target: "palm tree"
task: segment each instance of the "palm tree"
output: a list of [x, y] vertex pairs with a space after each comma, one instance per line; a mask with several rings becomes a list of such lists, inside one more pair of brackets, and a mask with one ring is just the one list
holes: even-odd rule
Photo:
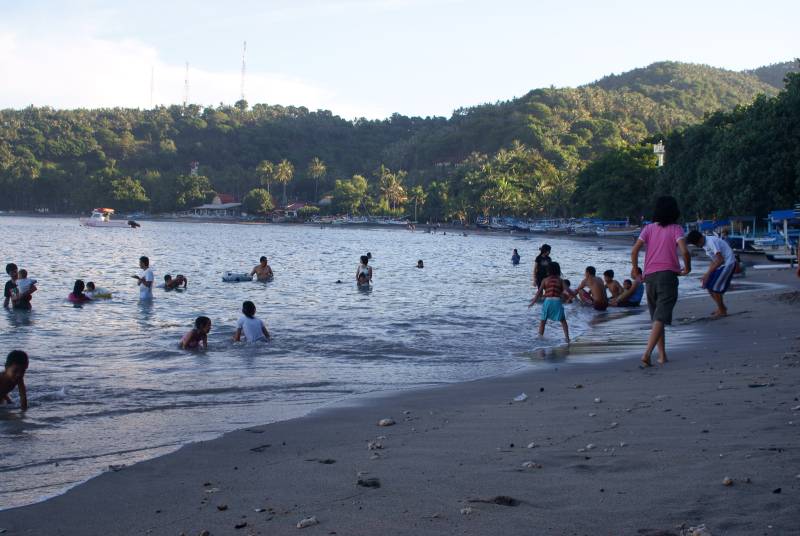
[[294, 174], [294, 167], [292, 163], [286, 159], [283, 159], [277, 166], [274, 175], [274, 180], [282, 184], [283, 186], [283, 205], [287, 205], [286, 186], [292, 179]]
[[424, 205], [427, 199], [427, 195], [422, 186], [417, 185], [412, 188], [410, 192], [411, 198], [414, 202], [414, 222], [418, 221], [417, 220], [417, 210], [418, 206]]
[[318, 182], [325, 177], [327, 170], [325, 163], [319, 157], [315, 157], [308, 163], [308, 175], [315, 181], [314, 202], [318, 202]]
[[270, 188], [270, 184], [273, 177], [274, 167], [273, 163], [267, 160], [263, 160], [257, 165], [256, 170], [257, 175], [260, 181], [260, 185], [266, 185], [267, 191], [269, 194]]

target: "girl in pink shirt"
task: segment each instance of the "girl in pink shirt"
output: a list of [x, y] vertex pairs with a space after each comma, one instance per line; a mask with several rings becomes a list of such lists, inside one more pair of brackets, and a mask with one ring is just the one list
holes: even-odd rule
[[[687, 275], [691, 269], [691, 259], [685, 242], [682, 228], [676, 224], [680, 214], [676, 200], [670, 196], [664, 196], [657, 199], [653, 223], [647, 225], [642, 231], [631, 252], [632, 270], [631, 274], [634, 278], [638, 272], [638, 260], [641, 249], [646, 246], [644, 274], [648, 306], [652, 322], [652, 326], [647, 347], [641, 360], [644, 366], [651, 366], [651, 354], [657, 345], [659, 350], [659, 364], [668, 362], [665, 346], [665, 325], [671, 324], [673, 310], [678, 298], [678, 276]], [[679, 249], [684, 261], [684, 267], [681, 268], [677, 253]]]

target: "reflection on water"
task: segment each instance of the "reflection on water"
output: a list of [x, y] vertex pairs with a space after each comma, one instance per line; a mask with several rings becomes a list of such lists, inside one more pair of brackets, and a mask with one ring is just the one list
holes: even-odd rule
[[[22, 348], [33, 358], [27, 380], [31, 409], [24, 417], [9, 409], [0, 409], [0, 507], [23, 504], [60, 491], [115, 464], [130, 463], [167, 452], [186, 442], [215, 436], [232, 429], [294, 417], [354, 394], [468, 380], [546, 364], [548, 358], [566, 359], [560, 326], [549, 326], [544, 340], [536, 339], [537, 308], [529, 311], [531, 264], [540, 243], [536, 237], [521, 242], [515, 236], [435, 235], [394, 230], [321, 229], [317, 227], [170, 223], [146, 223], [139, 230], [82, 228], [72, 219], [0, 218], [3, 231], [2, 262], [14, 261], [40, 281], [32, 312], [4, 311], [0, 318], [0, 350]], [[567, 277], [577, 284], [587, 263], [616, 270], [621, 279], [627, 271], [628, 247], [598, 249], [590, 244], [547, 238]], [[590, 319], [617, 316], [618, 312], [598, 315], [576, 305], [566, 308], [575, 349], [601, 357], [602, 342], [626, 340], [600, 321], [588, 337]], [[139, 255], [149, 255], [158, 283], [166, 273], [187, 275], [190, 284], [184, 293], [156, 289], [154, 302], [139, 304], [135, 280]], [[231, 342], [243, 300], [253, 300], [275, 339], [271, 344], [245, 345]], [[181, 352], [176, 345], [198, 314], [212, 318], [208, 352]], [[75, 308], [64, 300], [78, 277], [114, 291], [114, 298]], [[261, 255], [267, 255], [277, 277], [270, 283], [222, 283], [224, 271], [249, 271]], [[359, 255], [373, 253], [374, 285], [370, 291], [359, 291], [353, 281]], [[521, 266], [512, 266], [509, 256], [515, 246], [523, 256]], [[426, 262], [423, 271], [415, 267], [418, 258]]]

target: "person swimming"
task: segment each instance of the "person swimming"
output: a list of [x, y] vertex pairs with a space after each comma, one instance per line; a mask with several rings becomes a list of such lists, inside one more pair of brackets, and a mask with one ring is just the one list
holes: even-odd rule
[[185, 290], [188, 285], [188, 280], [183, 274], [177, 274], [174, 278], [169, 274], [164, 275], [164, 290], [171, 290], [176, 289], [182, 286]]
[[421, 269], [425, 268], [424, 267], [424, 265], [423, 260], [419, 259], [417, 263], [416, 268]]
[[67, 300], [74, 304], [82, 304], [91, 301], [91, 298], [84, 293], [85, 285], [84, 281], [79, 279], [75, 281], [73, 291], [68, 295]]
[[84, 293], [86, 296], [93, 300], [98, 299], [108, 299], [112, 297], [112, 293], [108, 290], [104, 288], [100, 287], [96, 287], [94, 282], [91, 281], [86, 283], [86, 289]]
[[360, 263], [357, 269], [356, 276], [356, 281], [358, 286], [366, 286], [370, 284], [372, 280], [372, 267], [368, 265], [369, 261], [369, 254], [360, 257]]
[[196, 318], [194, 325], [195, 327], [184, 335], [180, 342], [180, 349], [197, 349], [199, 348], [208, 349], [208, 334], [211, 329], [211, 320], [205, 316], [200, 316]]

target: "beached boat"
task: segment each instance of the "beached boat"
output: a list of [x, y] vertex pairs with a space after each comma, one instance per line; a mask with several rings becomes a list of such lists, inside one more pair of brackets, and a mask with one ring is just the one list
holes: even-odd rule
[[635, 237], [639, 236], [641, 229], [638, 227], [598, 227], [595, 232], [599, 237]]
[[119, 220], [112, 220], [111, 218], [115, 211], [110, 208], [95, 208], [92, 212], [90, 218], [80, 218], [80, 225], [88, 227], [113, 228], [136, 228], [140, 226], [137, 222], [130, 220], [125, 221]]

